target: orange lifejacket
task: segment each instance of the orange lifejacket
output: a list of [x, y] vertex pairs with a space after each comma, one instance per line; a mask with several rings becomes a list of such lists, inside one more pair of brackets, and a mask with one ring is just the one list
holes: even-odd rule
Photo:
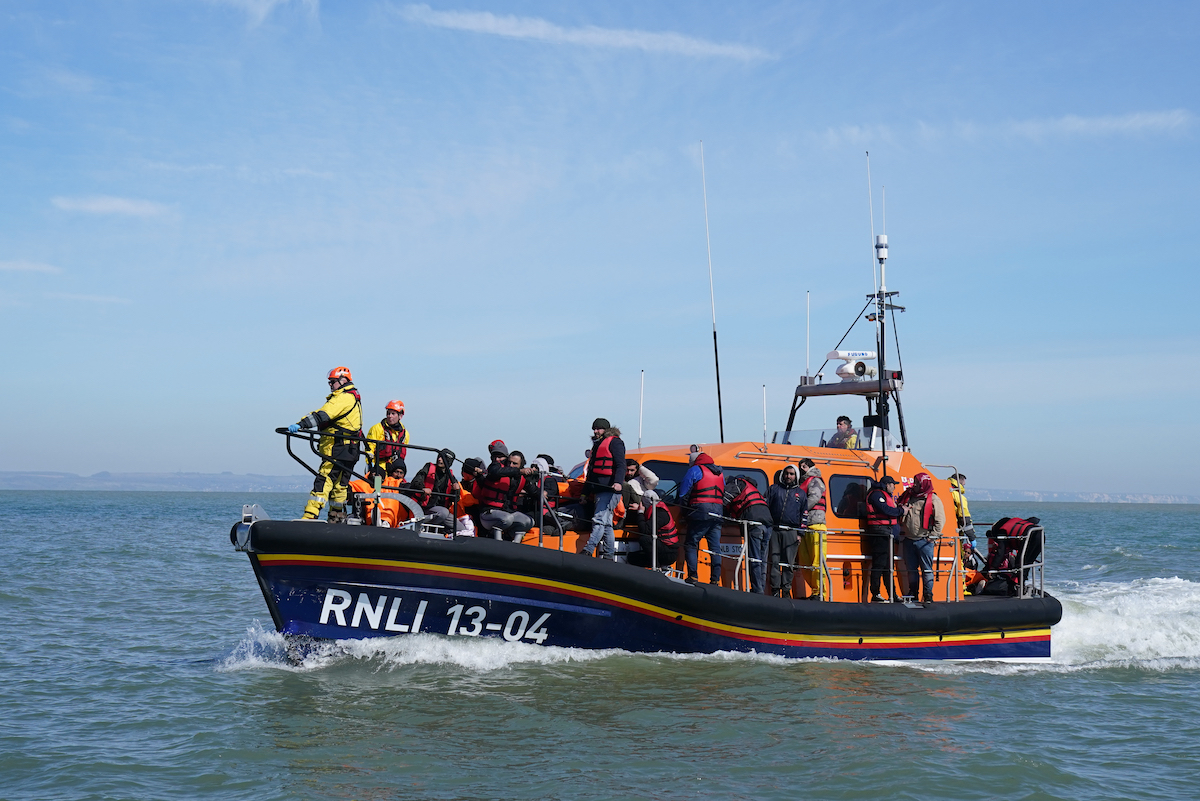
[[[411, 511], [394, 496], [382, 496], [379, 503], [380, 507], [380, 519], [381, 523], [386, 521], [389, 526], [393, 528], [413, 517]], [[405, 486], [401, 481], [387, 477], [382, 484], [382, 488], [396, 490]]]

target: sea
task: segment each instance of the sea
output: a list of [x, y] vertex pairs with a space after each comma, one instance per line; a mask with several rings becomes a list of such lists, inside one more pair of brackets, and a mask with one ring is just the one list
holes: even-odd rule
[[275, 518], [298, 517], [305, 496], [288, 494], [0, 491], [0, 547], [5, 567], [0, 585], [0, 799], [531, 799], [1195, 799], [1200, 792], [1200, 506], [973, 502], [976, 521], [1037, 514], [1047, 529], [1047, 589], [1063, 601], [1064, 619], [1053, 629], [1053, 661], [1045, 664], [881, 664], [826, 660], [791, 661], [755, 654], [674, 655], [595, 652], [432, 635], [323, 644], [298, 664], [289, 663], [246, 558], [231, 548], [228, 534], [244, 503], [258, 502]]

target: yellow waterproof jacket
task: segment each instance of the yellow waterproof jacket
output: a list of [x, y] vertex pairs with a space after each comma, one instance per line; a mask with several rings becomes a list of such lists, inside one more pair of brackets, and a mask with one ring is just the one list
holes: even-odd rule
[[955, 479], [951, 479], [950, 484], [952, 491], [952, 497], [955, 508], [957, 519], [960, 525], [970, 516], [968, 502], [963, 491]]
[[331, 455], [336, 438], [342, 444], [337, 434], [357, 434], [361, 430], [362, 420], [361, 402], [353, 384], [348, 384], [328, 394], [324, 405], [299, 422], [303, 428], [314, 428], [323, 432], [319, 444], [319, 452], [327, 456]]
[[[387, 435], [390, 430], [394, 436], [394, 429], [388, 429], [385, 425], [385, 421], [381, 420], [369, 429], [366, 439], [384, 441], [390, 439]], [[384, 468], [385, 464], [377, 464], [377, 452], [380, 446], [373, 442], [368, 442], [366, 448], [369, 466]], [[404, 432], [400, 441], [400, 445], [406, 445], [410, 442], [408, 430], [401, 424], [401, 428]], [[404, 453], [399, 454], [403, 459]]]

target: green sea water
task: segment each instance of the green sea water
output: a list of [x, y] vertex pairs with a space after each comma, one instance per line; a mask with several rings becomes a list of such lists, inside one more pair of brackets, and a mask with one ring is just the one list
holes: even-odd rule
[[942, 798], [946, 799], [1200, 798], [1200, 506], [972, 503], [977, 521], [1018, 513], [1040, 515], [1048, 531], [1048, 587], [1065, 605], [1050, 665], [946, 664], [906, 666], [781, 659], [754, 655], [658, 656], [543, 648], [494, 640], [447, 640], [431, 635], [326, 645], [297, 666], [288, 664], [245, 555], [232, 551], [227, 534], [243, 503], [259, 502], [276, 517], [296, 516], [304, 496], [191, 493], [0, 492], [0, 543], [6, 568], [0, 586], [4, 641], [0, 656], [0, 799], [409, 799]]

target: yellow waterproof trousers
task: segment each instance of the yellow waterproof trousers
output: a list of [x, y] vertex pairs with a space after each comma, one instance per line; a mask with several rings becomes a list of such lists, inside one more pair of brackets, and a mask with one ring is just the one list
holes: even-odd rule
[[348, 486], [353, 466], [342, 462], [323, 461], [304, 511], [304, 519], [317, 519], [326, 501], [330, 502], [334, 508], [341, 508], [348, 497]]
[[812, 524], [801, 534], [798, 559], [805, 581], [811, 589], [808, 596], [828, 600], [829, 596], [828, 577], [825, 573], [824, 566], [827, 545], [826, 538], [827, 526], [823, 524]]

